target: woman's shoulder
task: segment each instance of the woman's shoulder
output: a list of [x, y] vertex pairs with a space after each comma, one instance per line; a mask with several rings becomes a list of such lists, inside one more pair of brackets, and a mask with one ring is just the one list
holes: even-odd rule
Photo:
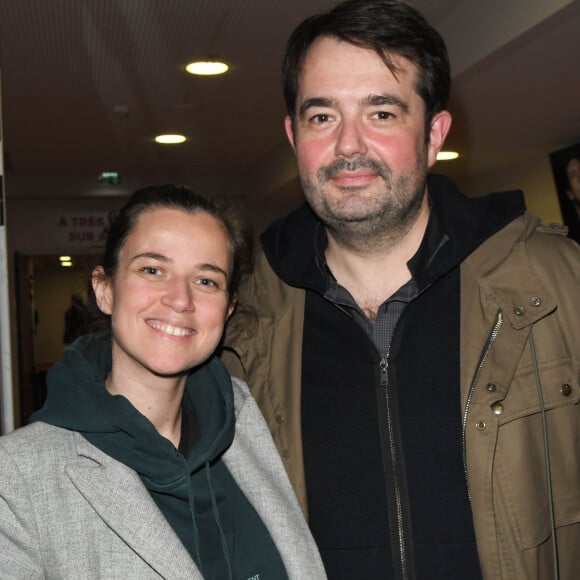
[[9, 456], [14, 460], [23, 464], [27, 463], [32, 465], [52, 460], [56, 456], [65, 456], [67, 448], [75, 448], [74, 433], [68, 430], [41, 422], [36, 422], [0, 437], [0, 453]]
[[17, 444], [23, 442], [29, 442], [37, 440], [42, 441], [48, 437], [49, 440], [55, 437], [59, 438], [63, 437], [66, 438], [70, 431], [53, 425], [48, 424], [42, 421], [36, 421], [25, 426], [18, 428], [11, 432], [0, 437], [0, 442], [5, 445]]
[[249, 400], [252, 404], [254, 401], [248, 386], [246, 382], [238, 377], [231, 376], [234, 399], [234, 405], [236, 412], [236, 416], [240, 412]]
[[232, 376], [232, 382], [236, 423], [236, 436], [251, 437], [258, 436], [266, 432], [269, 434], [268, 428], [262, 413], [247, 383], [238, 377]]

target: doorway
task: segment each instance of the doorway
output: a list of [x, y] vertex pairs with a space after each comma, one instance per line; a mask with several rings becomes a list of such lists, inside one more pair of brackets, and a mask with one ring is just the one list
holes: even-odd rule
[[15, 266], [19, 389], [20, 425], [26, 425], [31, 414], [44, 404], [46, 397], [46, 376], [51, 366], [62, 357], [64, 347], [65, 323], [65, 314], [71, 305], [71, 297], [75, 295], [81, 298], [84, 304], [88, 304], [90, 289], [90, 272], [99, 259], [96, 255], [71, 255], [71, 266], [63, 267], [58, 255], [27, 255], [15, 253]]

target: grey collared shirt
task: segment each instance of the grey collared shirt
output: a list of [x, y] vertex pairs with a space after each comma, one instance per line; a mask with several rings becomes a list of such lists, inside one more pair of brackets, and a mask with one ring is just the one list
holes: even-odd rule
[[[338, 283], [326, 262], [325, 251], [327, 240], [324, 228], [320, 226], [315, 243], [316, 260], [318, 266], [327, 280], [327, 288], [323, 296], [349, 314], [365, 331], [374, 344], [382, 358], [387, 358], [395, 328], [403, 311], [408, 304], [419, 295], [421, 290], [414, 277], [402, 286], [379, 307], [376, 318], [373, 322], [366, 316], [349, 291]], [[439, 250], [448, 239], [441, 229], [437, 218], [432, 211], [426, 233], [419, 249], [415, 255], [409, 262], [411, 273], [418, 268], [427, 268]]]

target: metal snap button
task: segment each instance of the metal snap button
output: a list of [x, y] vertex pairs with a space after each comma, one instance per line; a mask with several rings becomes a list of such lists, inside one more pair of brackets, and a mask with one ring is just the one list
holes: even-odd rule
[[491, 392], [495, 392], [497, 388], [497, 386], [493, 383], [488, 383], [486, 386], [487, 391]]
[[480, 430], [481, 431], [486, 429], [486, 422], [482, 420], [478, 420], [476, 423], [476, 429]]
[[563, 396], [567, 397], [572, 393], [572, 389], [571, 385], [566, 383], [565, 385], [564, 383], [560, 389], [560, 390]]
[[541, 305], [541, 300], [539, 297], [535, 296], [533, 296], [532, 298], [531, 296], [530, 302], [532, 306], [537, 307]]
[[495, 403], [497, 404], [492, 405], [492, 409], [495, 415], [500, 415], [503, 413], [504, 409], [504, 408], [503, 404], [499, 403]]
[[514, 313], [519, 316], [522, 316], [525, 312], [525, 308], [522, 306], [516, 306], [514, 309]]

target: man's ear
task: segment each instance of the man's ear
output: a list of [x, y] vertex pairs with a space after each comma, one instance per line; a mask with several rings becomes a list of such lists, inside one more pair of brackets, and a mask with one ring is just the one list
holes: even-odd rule
[[442, 148], [451, 126], [452, 120], [451, 114], [448, 111], [444, 110], [435, 114], [431, 122], [428, 147], [428, 166], [432, 167], [435, 163], [437, 159], [437, 155]]
[[293, 127], [293, 122], [291, 117], [287, 115], [285, 118], [285, 127], [286, 135], [294, 151], [296, 150], [295, 145], [295, 139]]
[[93, 269], [91, 279], [92, 287], [95, 294], [95, 297], [98, 308], [106, 315], [111, 315], [113, 306], [113, 294], [111, 286], [111, 282], [106, 275], [102, 266], [98, 266]]

